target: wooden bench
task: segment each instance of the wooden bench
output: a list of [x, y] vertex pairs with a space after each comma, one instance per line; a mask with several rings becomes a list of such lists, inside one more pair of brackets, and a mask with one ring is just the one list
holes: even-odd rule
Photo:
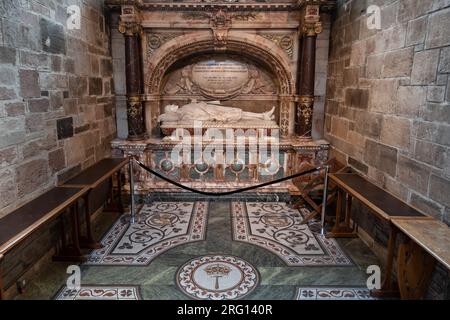
[[[389, 235], [385, 275], [381, 290], [371, 292], [375, 296], [389, 296], [399, 292], [395, 289], [392, 277], [392, 271], [393, 267], [396, 241], [398, 232], [397, 228], [393, 227], [392, 221], [396, 219], [411, 220], [431, 220], [434, 219], [388, 192], [378, 187], [358, 174], [354, 173], [344, 173], [340, 174], [330, 174], [330, 180], [338, 187], [337, 198], [336, 218], [334, 227], [327, 236], [330, 237], [357, 237], [356, 228], [356, 224], [350, 225], [352, 218], [351, 214], [352, 200], [353, 198], [357, 199], [371, 210], [378, 218], [387, 223], [390, 230]], [[342, 210], [345, 205], [345, 214], [342, 216]]]
[[[297, 186], [301, 199], [294, 204], [293, 208], [297, 209], [301, 207], [306, 203], [312, 208], [312, 212], [302, 220], [301, 224], [306, 224], [317, 216], [321, 214], [323, 203], [322, 199], [323, 197], [323, 193], [325, 176], [325, 172], [323, 169], [318, 175], [312, 176], [311, 180], [302, 185], [298, 184]], [[329, 167], [329, 173], [335, 173], [350, 172], [350, 168], [345, 166], [334, 158], [326, 162]], [[336, 196], [336, 186], [332, 183], [330, 183], [328, 189], [327, 206], [332, 204], [335, 200]], [[314, 169], [312, 165], [310, 169]]]
[[77, 202], [81, 198], [88, 192], [88, 188], [79, 188], [75, 187], [69, 188], [61, 188], [57, 187], [52, 189], [34, 200], [19, 208], [0, 220], [0, 299], [4, 298], [4, 288], [13, 285], [3, 283], [2, 261], [7, 254], [40, 228], [44, 225], [60, 216], [68, 209], [70, 209], [72, 224], [72, 244], [67, 244], [65, 240], [65, 234], [62, 235], [62, 243], [61, 248], [55, 257], [55, 260], [73, 261], [82, 261], [82, 256], [80, 248], [78, 231], [79, 227]]
[[122, 200], [122, 184], [121, 169], [130, 162], [127, 158], [106, 158], [86, 169], [76, 176], [59, 186], [65, 188], [87, 188], [87, 191], [84, 197], [86, 220], [86, 236], [80, 239], [81, 247], [89, 249], [96, 249], [102, 246], [94, 240], [91, 225], [91, 218], [90, 197], [92, 191], [107, 180], [111, 180], [111, 192], [110, 199], [112, 203], [114, 198], [113, 191], [113, 176], [117, 174], [118, 196], [117, 194], [118, 204], [116, 209], [106, 208], [105, 211], [117, 211], [121, 213], [124, 212]]
[[436, 220], [415, 220], [394, 218], [392, 222], [394, 226], [407, 237], [407, 241], [404, 241], [399, 247], [397, 257], [397, 275], [400, 292], [402, 299], [423, 299], [430, 281], [436, 262], [440, 263], [450, 271], [450, 228], [445, 224]]

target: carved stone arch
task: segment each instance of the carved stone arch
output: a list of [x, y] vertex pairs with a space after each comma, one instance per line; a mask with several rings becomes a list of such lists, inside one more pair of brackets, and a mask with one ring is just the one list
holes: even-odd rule
[[234, 31], [230, 31], [226, 42], [226, 46], [218, 48], [215, 46], [213, 35], [208, 31], [203, 31], [177, 37], [167, 42], [156, 51], [154, 55], [149, 58], [145, 72], [147, 74], [146, 79], [146, 94], [156, 96], [161, 94], [164, 77], [173, 64], [190, 56], [206, 53], [216, 52], [221, 53], [239, 54], [256, 60], [268, 66], [277, 79], [279, 87], [280, 101], [280, 120], [281, 132], [284, 137], [288, 134], [290, 123], [289, 103], [286, 102], [286, 98], [295, 94], [295, 85], [294, 76], [290, 70], [290, 63], [284, 51], [271, 41], [261, 36], [254, 34], [250, 34]]
[[280, 94], [289, 95], [295, 93], [295, 81], [290, 69], [289, 63], [283, 50], [270, 41], [261, 36], [253, 34], [244, 34], [239, 32], [231, 31], [228, 38], [226, 47], [216, 50], [211, 32], [198, 32], [190, 34], [186, 36], [179, 36], [169, 41], [159, 48], [155, 54], [149, 59], [146, 82], [146, 92], [149, 94], [160, 94], [162, 81], [167, 70], [176, 62], [194, 54], [201, 54], [206, 52], [237, 53], [250, 57], [263, 62], [270, 67], [273, 73], [278, 76], [280, 88]]

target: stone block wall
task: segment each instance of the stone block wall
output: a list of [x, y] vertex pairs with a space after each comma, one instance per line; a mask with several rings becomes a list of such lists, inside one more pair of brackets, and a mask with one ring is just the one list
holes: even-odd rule
[[[369, 178], [376, 183], [404, 200], [450, 225], [450, 31], [450, 0], [339, 0], [337, 12], [332, 23], [325, 120], [325, 136], [333, 145], [332, 155]], [[358, 224], [368, 235], [375, 252], [382, 252], [387, 244], [387, 228], [360, 204], [356, 202], [354, 210], [358, 212]], [[450, 292], [450, 275], [443, 266], [437, 265], [427, 297], [434, 299], [448, 299]], [[368, 15], [367, 10], [370, 5], [378, 5], [381, 11], [381, 30], [370, 30], [367, 25]]]
[[[109, 28], [102, 1], [92, 0], [44, 0], [1, 0], [0, 5], [0, 218], [20, 205], [106, 156], [111, 152], [109, 142], [116, 136], [115, 110]], [[69, 30], [67, 26], [67, 7], [74, 4], [81, 8], [81, 29]]]
[[[332, 143], [334, 155], [396, 195], [440, 220], [450, 223], [450, 31], [450, 0], [339, 0], [337, 13], [332, 24], [330, 62], [327, 89], [325, 130], [327, 139]], [[368, 17], [367, 8], [371, 5], [378, 5], [381, 11], [381, 30], [369, 30], [367, 23]]]

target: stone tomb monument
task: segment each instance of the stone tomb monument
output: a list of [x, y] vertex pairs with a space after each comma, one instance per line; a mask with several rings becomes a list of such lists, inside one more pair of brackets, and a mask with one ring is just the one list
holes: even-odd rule
[[[124, 45], [126, 73], [128, 138], [114, 141], [112, 147], [127, 155], [135, 155], [148, 166], [177, 181], [195, 188], [214, 190], [234, 189], [296, 173], [308, 164], [317, 165], [327, 160], [329, 147], [328, 142], [312, 140], [314, 102], [320, 102], [320, 93], [315, 93], [316, 73], [316, 40], [322, 29], [322, 21], [328, 21], [335, 1], [268, 0], [263, 2], [253, 0], [229, 1], [155, 1], [108, 0], [108, 4], [119, 32], [124, 35], [125, 42], [116, 41], [113, 45]], [[275, 147], [279, 155], [272, 155], [255, 165], [249, 159], [260, 159], [259, 149], [254, 150], [256, 143], [236, 141], [233, 146], [236, 150], [235, 158], [225, 162], [205, 163], [204, 159], [194, 159], [188, 151], [183, 153], [184, 163], [174, 163], [171, 153], [178, 148], [180, 141], [166, 138], [175, 132], [184, 131], [193, 134], [196, 120], [202, 121], [202, 135], [207, 129], [232, 130], [266, 130], [266, 135], [272, 136], [272, 131], [279, 131], [280, 139], [266, 141], [269, 148]], [[142, 171], [136, 178], [138, 189], [147, 194], [161, 190], [180, 192], [180, 190]], [[223, 151], [229, 143], [225, 140], [215, 142], [215, 159], [225, 159]], [[293, 184], [285, 183], [260, 192], [290, 192]], [[183, 139], [183, 148], [194, 149], [195, 142]], [[324, 32], [321, 44], [328, 39]], [[239, 155], [238, 150], [244, 148], [244, 153]]]

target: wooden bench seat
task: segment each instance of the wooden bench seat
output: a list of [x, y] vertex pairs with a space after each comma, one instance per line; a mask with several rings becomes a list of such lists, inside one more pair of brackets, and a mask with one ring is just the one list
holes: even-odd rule
[[[88, 190], [87, 188], [79, 188], [75, 187], [69, 188], [61, 188], [57, 187], [52, 189], [34, 200], [17, 209], [5, 217], [0, 220], [0, 299], [2, 298], [3, 292], [2, 274], [1, 265], [2, 260], [9, 252], [41, 227], [50, 221], [60, 216], [66, 209], [71, 208], [72, 215], [74, 225], [76, 225], [76, 204], [79, 199], [85, 195]], [[81, 257], [77, 235], [78, 228], [74, 228], [72, 249], [77, 250]], [[60, 252], [61, 256], [66, 253]]]
[[[357, 237], [355, 222], [353, 226], [349, 225], [352, 219], [352, 210], [351, 210], [353, 198], [358, 200], [369, 208], [377, 217], [386, 222], [390, 229], [389, 233], [388, 248], [386, 260], [386, 265], [385, 276], [381, 290], [372, 292], [376, 296], [386, 296], [393, 295], [398, 292], [394, 285], [392, 277], [392, 271], [398, 230], [393, 226], [392, 222], [394, 219], [413, 220], [433, 220], [430, 216], [411, 206], [402, 200], [372, 183], [360, 175], [355, 173], [340, 173], [336, 174], [330, 174], [330, 182], [332, 182], [338, 187], [335, 225], [327, 237]], [[342, 210], [345, 206], [345, 211], [344, 222], [342, 222]]]
[[[91, 225], [91, 213], [100, 208], [91, 208], [90, 204], [92, 191], [106, 181], [110, 179], [111, 190], [110, 197], [111, 206], [106, 208], [105, 211], [117, 211], [123, 214], [124, 210], [122, 200], [122, 186], [121, 169], [130, 162], [127, 158], [106, 158], [86, 169], [60, 186], [63, 188], [71, 188], [76, 187], [89, 189], [84, 196], [86, 231], [86, 236], [82, 236], [80, 239], [81, 246], [84, 248], [93, 249], [101, 248], [101, 244], [94, 240]], [[117, 194], [118, 203], [116, 207], [113, 207], [112, 203], [114, 198], [113, 191], [113, 179], [114, 175], [117, 175], [118, 196]], [[104, 204], [105, 203], [101, 203], [100, 206]]]
[[96, 187], [108, 179], [115, 173], [128, 164], [129, 160], [125, 158], [107, 158], [102, 160], [90, 167], [84, 170], [79, 174], [66, 182], [61, 187], [88, 187], [92, 189]]
[[395, 196], [372, 183], [358, 174], [354, 173], [345, 173], [341, 174], [331, 174], [330, 176], [331, 180], [339, 185], [339, 187], [343, 189], [366, 205], [372, 210], [381, 218], [385, 220], [390, 220], [396, 217], [420, 219], [421, 218], [429, 218], [426, 214], [413, 207]]
[[436, 220], [423, 220], [419, 221], [415, 220], [395, 219], [392, 222], [399, 230], [420, 246], [450, 271], [450, 228], [445, 224]]

